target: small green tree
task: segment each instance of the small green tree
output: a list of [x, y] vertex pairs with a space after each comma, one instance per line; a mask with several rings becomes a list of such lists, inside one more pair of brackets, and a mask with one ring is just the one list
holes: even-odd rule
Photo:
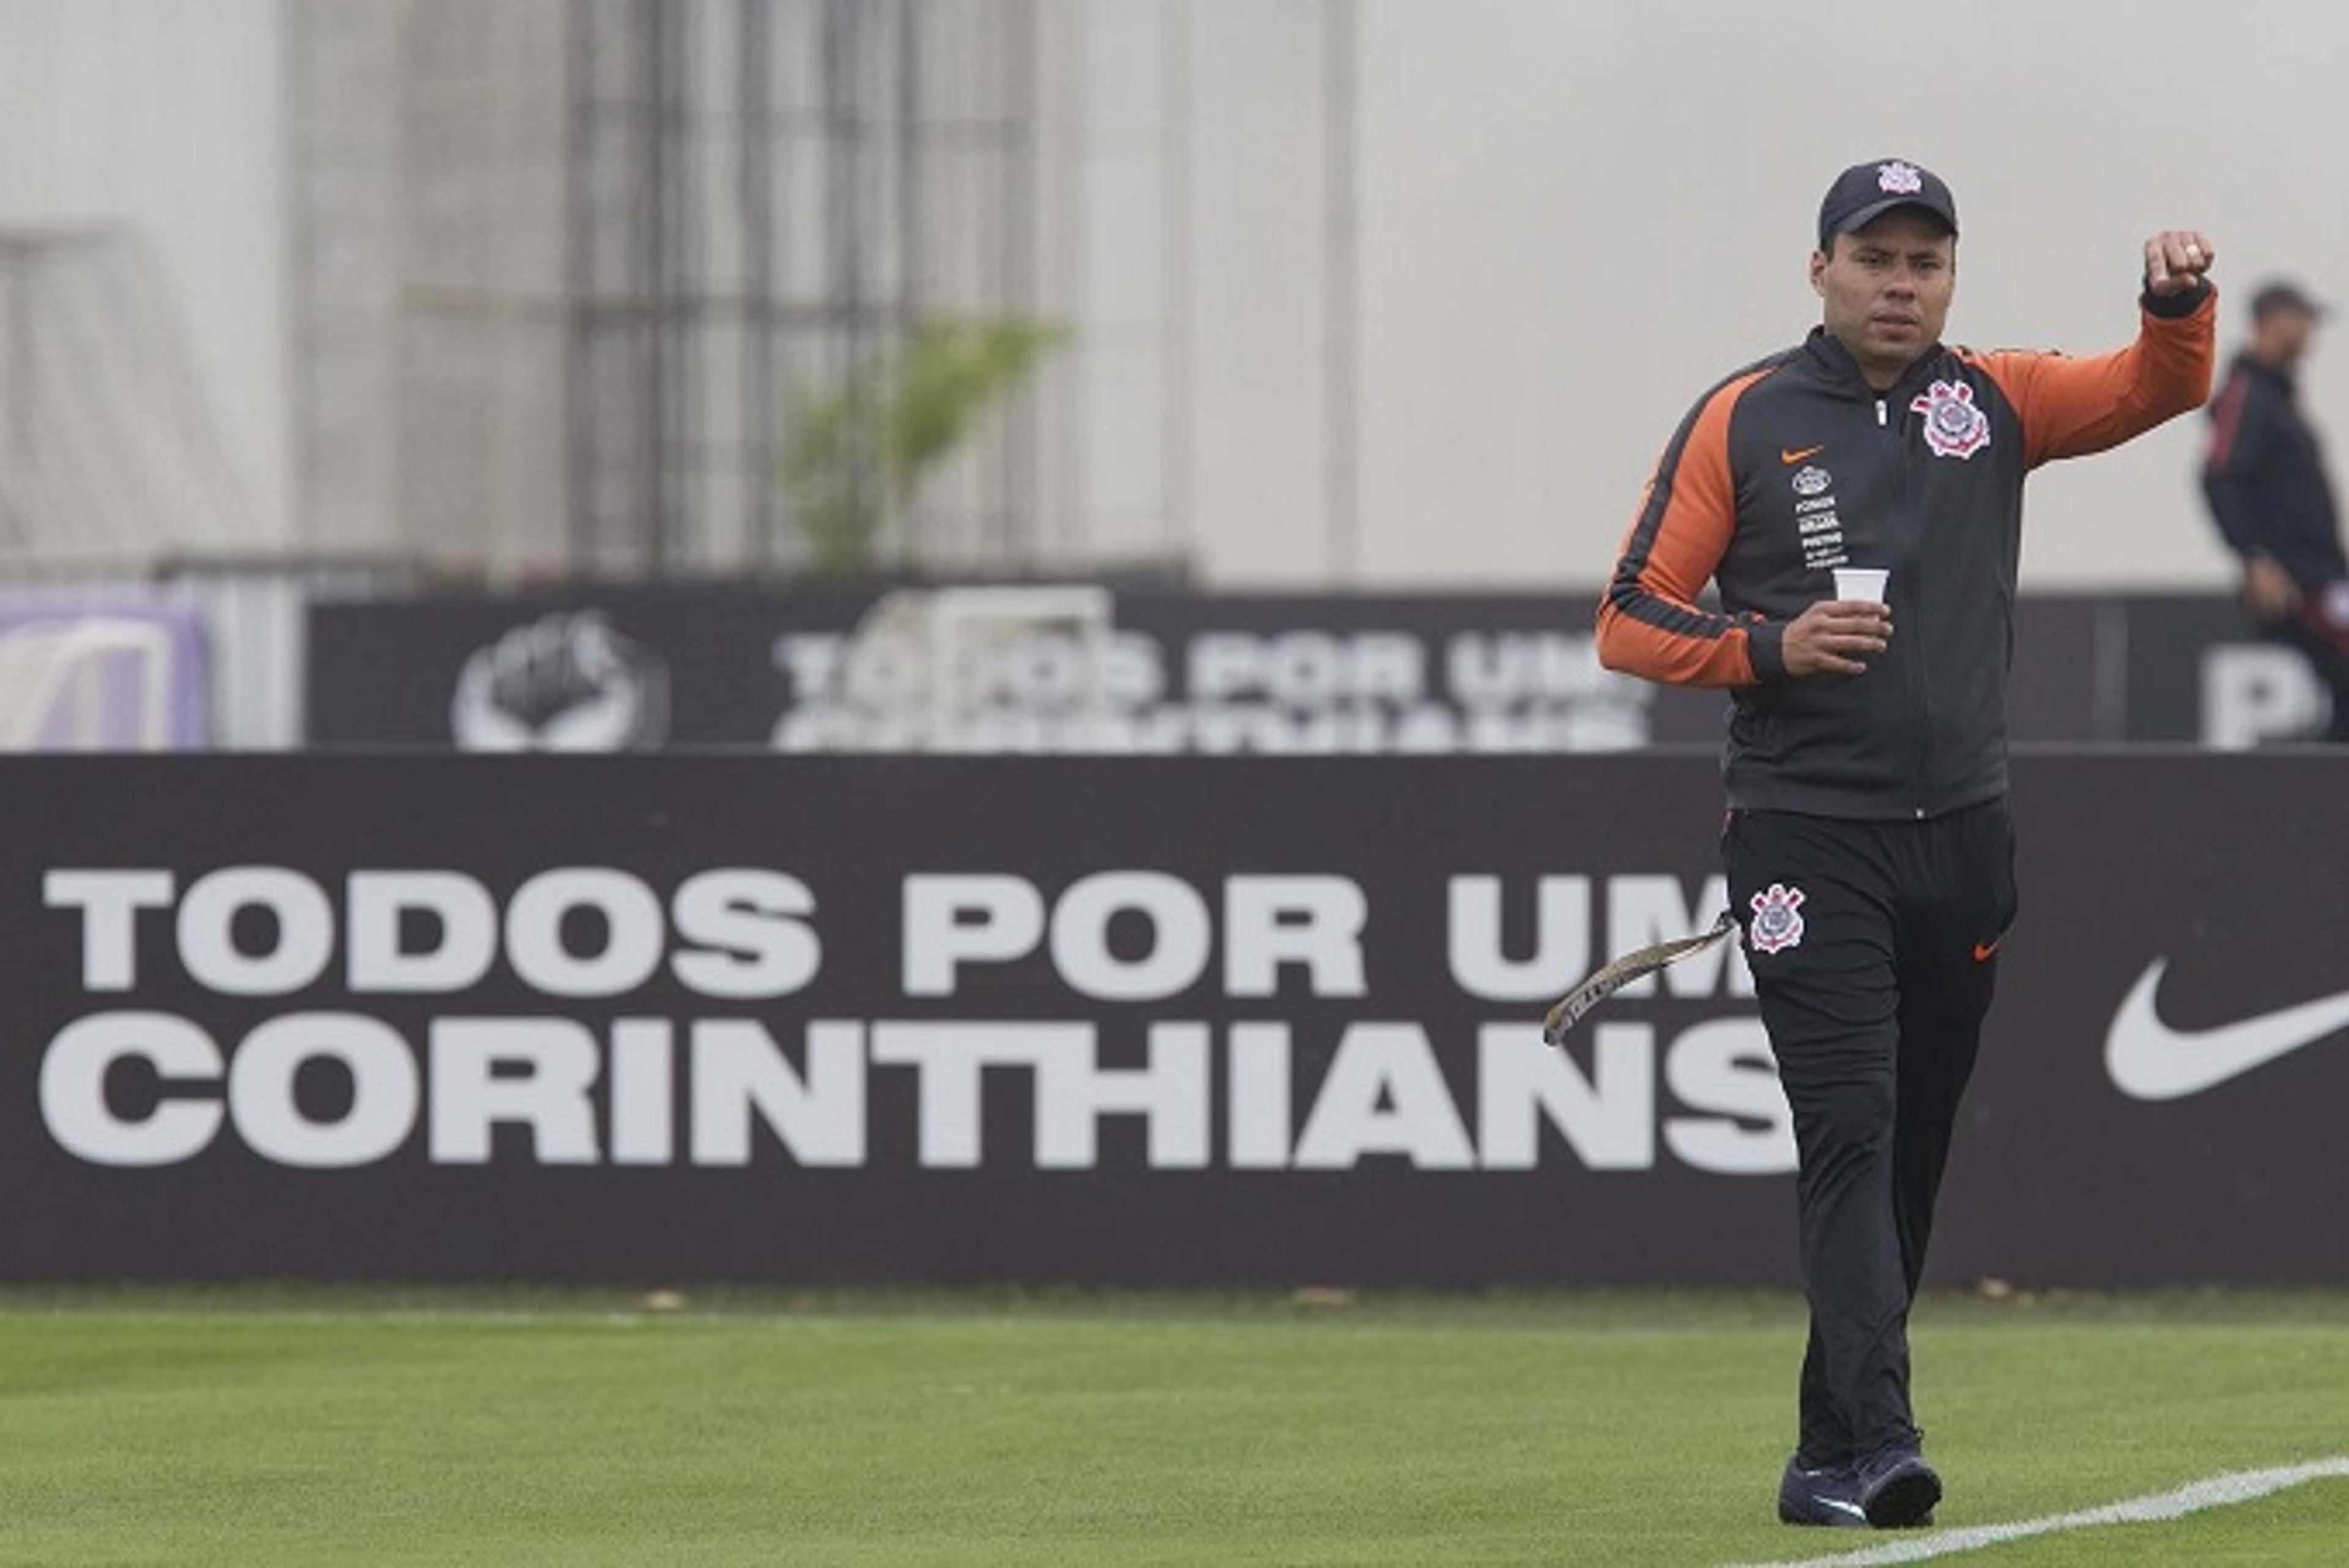
[[962, 441], [987, 410], [1024, 381], [1044, 352], [1065, 336], [1059, 327], [1027, 320], [939, 318], [924, 323], [904, 340], [892, 361], [852, 379], [847, 386], [809, 396], [796, 405], [787, 442], [782, 477], [794, 521], [810, 544], [817, 568], [827, 575], [851, 575], [870, 569], [882, 522], [914, 498], [926, 472]]

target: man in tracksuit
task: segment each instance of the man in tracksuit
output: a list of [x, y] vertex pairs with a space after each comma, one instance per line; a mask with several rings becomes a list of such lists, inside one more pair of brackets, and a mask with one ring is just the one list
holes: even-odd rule
[[[1665, 448], [1622, 549], [1597, 622], [1602, 662], [1656, 680], [1731, 689], [1724, 862], [1768, 1033], [1795, 1125], [1801, 1258], [1812, 1316], [1801, 1376], [1799, 1442], [1781, 1481], [1779, 1514], [1790, 1522], [1893, 1526], [1927, 1522], [1942, 1492], [1910, 1415], [1907, 1326], [1960, 1097], [1971, 1069], [2015, 896], [2004, 733], [2023, 479], [2040, 462], [2107, 449], [2205, 401], [2213, 356], [2210, 243], [2193, 231], [2164, 231], [2144, 244], [2140, 333], [2129, 348], [2095, 358], [1950, 348], [1940, 338], [1955, 281], [1958, 216], [1947, 185], [1910, 161], [1886, 159], [1846, 170], [1825, 195], [1809, 274], [1824, 318], [1804, 343], [1737, 372], [1702, 397]], [[1889, 568], [1887, 603], [1837, 599], [1831, 573], [1838, 566]], [[1708, 579], [1718, 587], [1718, 609], [1698, 604]]]
[[2299, 649], [2331, 692], [2333, 711], [2325, 740], [2349, 743], [2349, 552], [2344, 552], [2338, 512], [2316, 434], [2299, 405], [2295, 376], [2323, 311], [2296, 286], [2278, 280], [2263, 286], [2251, 296], [2251, 335], [2210, 407], [2211, 434], [2202, 480], [2219, 531], [2243, 564], [2242, 597], [2247, 610], [2267, 634]]

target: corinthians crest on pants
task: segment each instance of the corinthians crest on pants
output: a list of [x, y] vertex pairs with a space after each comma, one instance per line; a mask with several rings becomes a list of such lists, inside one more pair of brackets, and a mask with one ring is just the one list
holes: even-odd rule
[[1909, 403], [1909, 410], [1923, 416], [1924, 439], [1934, 456], [1967, 459], [1991, 441], [1988, 414], [1974, 403], [1972, 386], [1961, 380], [1954, 382], [1936, 379]]
[[1754, 914], [1748, 929], [1748, 945], [1758, 953], [1772, 953], [1798, 945], [1804, 933], [1804, 922], [1798, 911], [1806, 898], [1802, 890], [1775, 882], [1754, 895], [1749, 901]]

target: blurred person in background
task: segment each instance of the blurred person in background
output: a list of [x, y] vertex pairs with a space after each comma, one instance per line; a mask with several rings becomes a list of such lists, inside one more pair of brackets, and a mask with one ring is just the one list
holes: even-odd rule
[[2324, 469], [2319, 440], [2298, 402], [2295, 371], [2308, 352], [2323, 310], [2292, 283], [2273, 280], [2258, 288], [2251, 301], [2251, 333], [2209, 410], [2212, 437], [2203, 470], [2203, 489], [2217, 526], [2243, 566], [2242, 602], [2264, 634], [2299, 649], [2332, 694], [2332, 717], [2324, 740], [2349, 744], [2349, 556], [2344, 556], [2336, 502]]

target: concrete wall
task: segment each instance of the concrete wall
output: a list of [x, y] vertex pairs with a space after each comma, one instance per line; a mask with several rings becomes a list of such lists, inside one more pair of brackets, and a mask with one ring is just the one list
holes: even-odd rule
[[231, 475], [232, 513], [205, 518], [206, 539], [187, 538], [158, 519], [159, 547], [275, 548], [291, 538], [292, 440], [289, 412], [285, 140], [279, 0], [205, 0], [199, 5], [156, 0], [7, 0], [0, 5], [0, 226], [26, 231], [103, 227], [139, 240], [159, 307], [175, 318], [217, 465]]
[[[2273, 268], [2299, 272], [2321, 293], [2349, 297], [2349, 115], [2336, 80], [2349, 13], [2313, 5], [2251, 4], [2220, 16], [2181, 5], [1995, 0], [1953, 10], [1816, 0], [1764, 6], [1709, 0], [1634, 5], [1493, 0], [1444, 7], [1405, 0], [1192, 0], [1188, 136], [1191, 477], [1168, 491], [1206, 577], [1220, 584], [1352, 582], [1393, 587], [1593, 581], [1603, 573], [1657, 452], [1693, 397], [1729, 369], [1800, 337], [1817, 316], [1803, 275], [1819, 192], [1843, 164], [1893, 152], [1921, 160], [1953, 182], [1965, 224], [1954, 341], [2098, 351], [2131, 335], [2138, 242], [2162, 225], [2201, 225], [2217, 240], [2230, 350], [2251, 282]], [[2191, 485], [2201, 431], [2189, 420], [2106, 457], [2052, 468], [2034, 479], [2026, 584], [2216, 584], [2229, 575]], [[1350, 3], [1355, 107], [1351, 191], [1330, 189], [1326, 49]], [[2318, 419], [2349, 428], [2349, 375], [2321, 345], [2306, 389]], [[1351, 309], [1331, 309], [1327, 290], [1351, 275]], [[1331, 356], [1360, 373], [1333, 387]]]
[[295, 315], [301, 524], [305, 540], [325, 552], [398, 552], [512, 571], [561, 569], [565, 545], [564, 0], [285, 0], [292, 90], [295, 287], [285, 307]]

